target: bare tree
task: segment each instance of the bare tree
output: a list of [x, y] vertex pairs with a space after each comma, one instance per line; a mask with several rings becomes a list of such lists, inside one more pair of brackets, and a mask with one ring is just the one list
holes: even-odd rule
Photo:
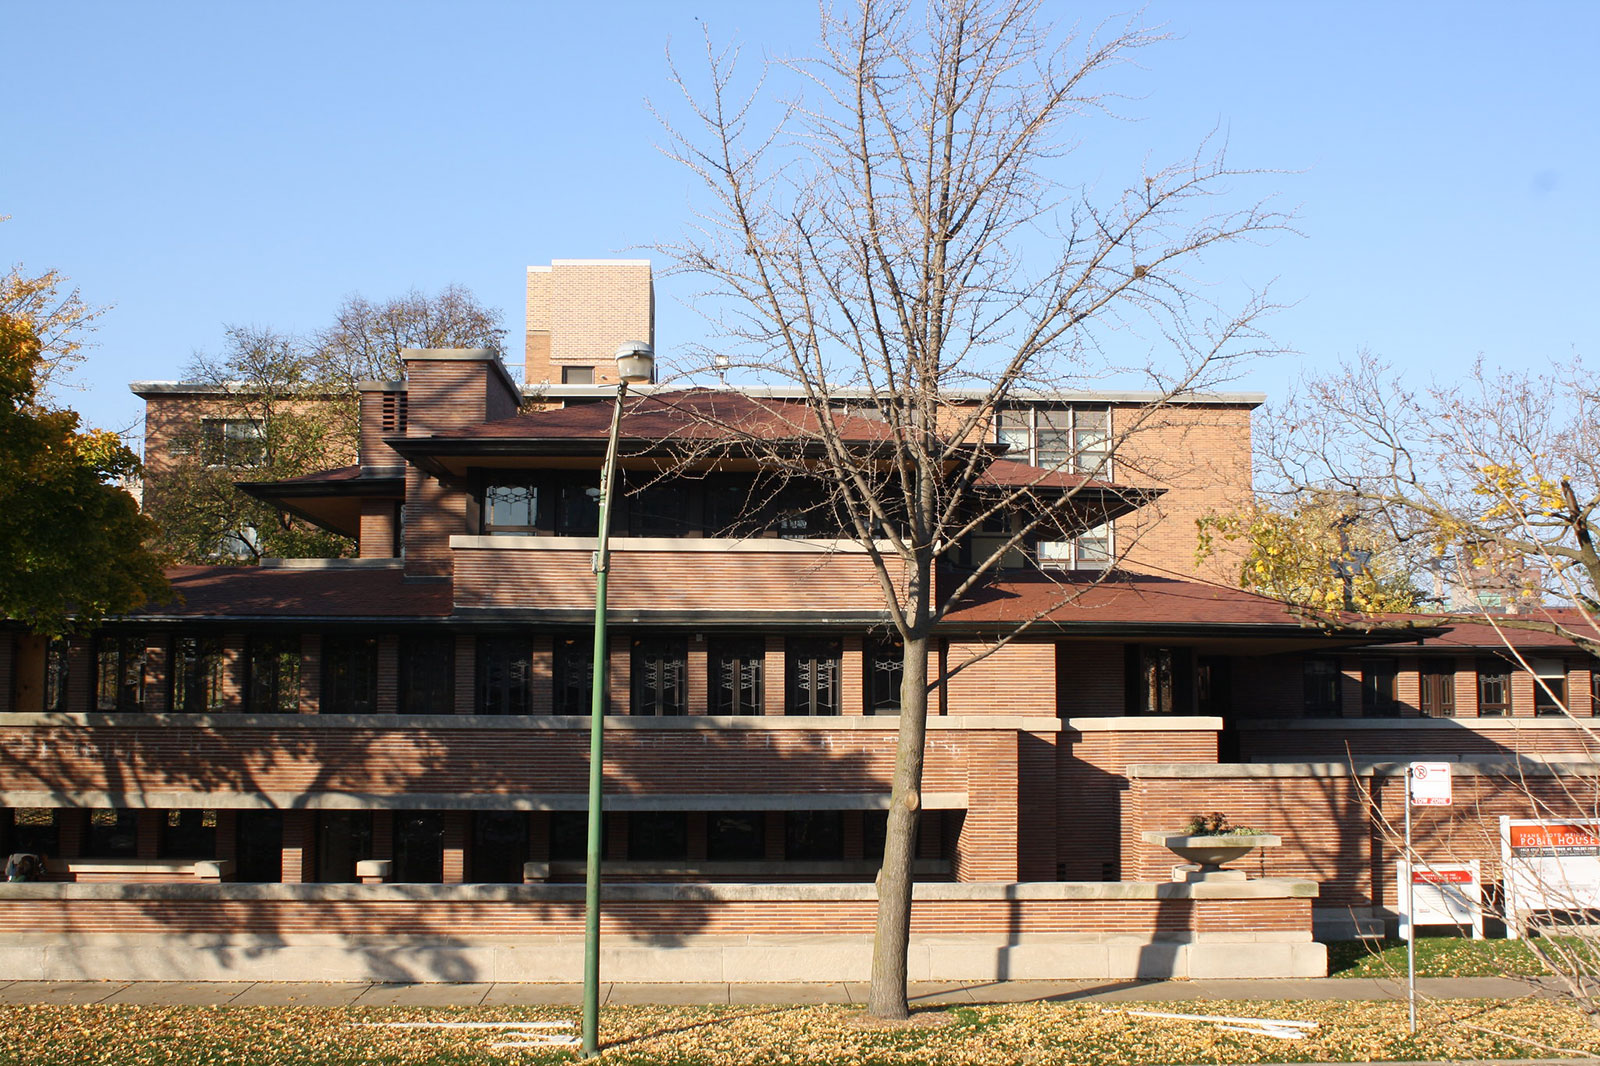
[[1463, 382], [1414, 389], [1380, 359], [1365, 355], [1328, 376], [1308, 378], [1266, 421], [1259, 448], [1275, 491], [1358, 511], [1387, 527], [1396, 544], [1408, 546], [1413, 559], [1446, 575], [1466, 616], [1475, 617], [1487, 606], [1497, 626], [1557, 633], [1595, 655], [1600, 649], [1574, 605], [1593, 613], [1600, 584], [1600, 555], [1594, 542], [1595, 513], [1600, 504], [1600, 398], [1578, 359], [1545, 372], [1496, 372], [1477, 362]]
[[[1267, 306], [1258, 294], [1231, 311], [1204, 297], [1192, 274], [1208, 252], [1284, 228], [1285, 218], [1257, 201], [1236, 210], [1220, 206], [1239, 177], [1212, 143], [1176, 165], [1142, 171], [1107, 199], [1086, 191], [1071, 170], [1075, 123], [1110, 114], [1115, 97], [1099, 83], [1160, 37], [1135, 22], [1078, 37], [1042, 22], [1038, 0], [937, 0], [926, 7], [864, 0], [842, 16], [824, 8], [817, 58], [765, 65], [762, 80], [797, 77], [811, 97], [789, 99], [764, 125], [762, 89], [736, 87], [736, 52], [707, 47], [709, 86], [697, 93], [677, 71], [691, 118], [666, 125], [670, 152], [703, 182], [711, 203], [682, 243], [669, 249], [680, 270], [702, 279], [701, 306], [715, 319], [722, 349], [697, 353], [704, 368], [725, 359], [800, 398], [765, 405], [784, 433], [724, 418], [718, 428], [766, 464], [828, 485], [831, 507], [874, 562], [889, 622], [905, 648], [899, 736], [879, 897], [869, 1011], [882, 1018], [904, 1018], [915, 829], [919, 813], [932, 635], [951, 609], [984, 585], [1022, 544], [1093, 526], [1138, 500], [1092, 491], [1112, 445], [1161, 416], [1166, 404], [1224, 380], [1239, 360], [1264, 347], [1255, 322]], [[1079, 442], [1065, 469], [998, 468], [995, 423], [1008, 401], [1094, 383], [1118, 368], [1135, 376], [1162, 398], [1094, 442]], [[999, 519], [1008, 529], [958, 569], [952, 565], [986, 523]], [[867, 434], [853, 415], [863, 415], [879, 428]], [[1133, 352], [1122, 366], [1108, 353]]]

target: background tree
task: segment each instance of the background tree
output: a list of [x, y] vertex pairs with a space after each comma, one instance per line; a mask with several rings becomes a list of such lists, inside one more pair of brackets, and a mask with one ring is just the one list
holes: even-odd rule
[[89, 629], [105, 615], [130, 611], [167, 592], [159, 560], [142, 546], [152, 529], [130, 494], [110, 482], [137, 474], [138, 458], [109, 431], [80, 430], [76, 413], [47, 406], [40, 400], [40, 372], [48, 365], [43, 348], [28, 322], [0, 313], [0, 560], [0, 617], [22, 622], [35, 632], [53, 636], [71, 629]]
[[[927, 712], [929, 641], [944, 615], [992, 577], [1008, 553], [1040, 536], [1096, 524], [1075, 492], [1044, 492], [1055, 473], [1036, 471], [1005, 489], [983, 482], [997, 412], [1021, 394], [1099, 383], [1119, 352], [1134, 352], [1124, 367], [1161, 397], [1178, 398], [1216, 383], [1261, 343], [1254, 324], [1265, 304], [1251, 296], [1231, 310], [1210, 302], [1191, 279], [1205, 253], [1281, 228], [1284, 218], [1255, 202], [1235, 211], [1222, 206], [1239, 177], [1209, 145], [1177, 165], [1135, 173], [1119, 193], [1097, 200], [1070, 168], [1076, 123], [1106, 112], [1112, 96], [1100, 81], [1159, 38], [1136, 24], [1076, 39], [1055, 32], [1032, 0], [941, 0], [924, 8], [865, 0], [841, 18], [824, 9], [818, 58], [768, 66], [763, 77], [797, 76], [814, 98], [780, 107], [771, 126], [759, 122], [765, 99], [735, 88], [735, 54], [708, 48], [709, 86], [699, 94], [685, 87], [694, 128], [667, 124], [671, 153], [701, 178], [713, 202], [674, 254], [679, 268], [703, 280], [702, 304], [720, 327], [721, 352], [768, 381], [794, 385], [803, 399], [782, 433], [725, 423], [716, 428], [759, 455], [768, 469], [788, 470], [832, 487], [831, 507], [874, 561], [890, 625], [904, 648], [899, 736], [879, 897], [869, 1010], [878, 1017], [906, 1017], [906, 958]], [[1013, 532], [959, 573], [947, 565], [986, 520], [1004, 518]], [[853, 409], [882, 424], [882, 441], [861, 448], [842, 412]], [[1164, 413], [1159, 401], [1110, 430], [1112, 447]], [[1085, 475], [1104, 474], [1104, 458], [1083, 465]], [[1057, 602], [1069, 600], [1074, 586], [1062, 583]]]
[[1197, 555], [1203, 560], [1214, 555], [1217, 541], [1244, 543], [1249, 549], [1238, 575], [1239, 587], [1320, 611], [1352, 610], [1367, 613], [1418, 611], [1424, 597], [1412, 580], [1414, 572], [1387, 529], [1364, 518], [1359, 511], [1325, 500], [1277, 507], [1270, 496], [1241, 511], [1209, 514], [1199, 520], [1200, 536]]
[[[77, 288], [67, 289], [68, 277], [53, 269], [33, 276], [20, 264], [14, 264], [0, 279], [0, 314], [24, 325], [32, 332], [40, 351], [33, 377], [37, 396], [47, 396], [52, 385], [82, 358], [81, 350], [86, 343], [85, 334], [93, 330], [92, 324], [106, 309], [87, 306]], [[8, 216], [0, 216], [1, 223]]]
[[225, 348], [217, 357], [198, 354], [184, 371], [185, 379], [212, 386], [217, 397], [206, 418], [188, 427], [172, 441], [173, 462], [146, 476], [145, 507], [161, 528], [160, 544], [178, 561], [197, 564], [254, 563], [265, 557], [335, 557], [352, 553], [353, 543], [236, 490], [235, 481], [278, 481], [356, 462], [359, 383], [364, 380], [398, 380], [404, 376], [400, 353], [405, 347], [488, 348], [500, 352], [504, 333], [501, 311], [483, 307], [468, 290], [450, 285], [433, 296], [415, 290], [380, 304], [352, 295], [335, 311], [334, 324], [305, 338], [257, 327], [227, 327]]
[[[1431, 559], [1452, 584], [1457, 606], [1476, 615], [1484, 588], [1524, 603], [1495, 622], [1508, 627], [1559, 633], [1595, 655], [1600, 649], [1591, 631], [1600, 579], [1600, 557], [1594, 542], [1595, 509], [1600, 503], [1600, 398], [1577, 359], [1542, 372], [1496, 372], [1478, 362], [1462, 382], [1413, 390], [1381, 360], [1366, 355], [1328, 375], [1308, 378], [1264, 422], [1259, 448], [1274, 490], [1330, 507], [1355, 506], [1389, 531], [1398, 547], [1420, 559]], [[1575, 605], [1590, 623], [1535, 606], [1542, 598], [1548, 606]]]

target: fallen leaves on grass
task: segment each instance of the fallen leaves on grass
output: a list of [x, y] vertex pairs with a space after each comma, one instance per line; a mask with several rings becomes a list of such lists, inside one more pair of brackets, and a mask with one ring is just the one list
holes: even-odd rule
[[[1508, 1002], [1454, 1001], [1429, 1004], [1415, 1039], [1407, 1035], [1404, 1003], [1250, 1002], [1162, 1003], [1161, 1010], [1206, 1015], [1243, 1014], [1318, 1022], [1320, 1027], [1299, 1042], [1224, 1030], [1205, 1022], [1137, 1017], [1105, 1004], [1040, 1003], [954, 1007], [948, 1025], [886, 1028], [852, 1024], [859, 1012], [843, 1007], [616, 1007], [602, 1012], [603, 1059], [619, 1066], [715, 1064], [719, 1066], [792, 1066], [851, 1063], [867, 1066], [996, 1066], [1015, 1063], [1080, 1063], [1093, 1066], [1310, 1061], [1373, 1061], [1539, 1057], [1555, 1046], [1579, 1054], [1600, 1054], [1600, 1034], [1579, 1012], [1557, 1002], [1529, 998]], [[38, 1006], [0, 1008], [0, 1064], [115, 1066], [263, 1066], [267, 1064], [429, 1066], [475, 1063], [572, 1063], [572, 1051], [489, 1048], [498, 1037], [492, 1029], [379, 1029], [355, 1023], [415, 1021], [574, 1021], [577, 1011], [554, 1007], [441, 1009], [391, 1008]]]

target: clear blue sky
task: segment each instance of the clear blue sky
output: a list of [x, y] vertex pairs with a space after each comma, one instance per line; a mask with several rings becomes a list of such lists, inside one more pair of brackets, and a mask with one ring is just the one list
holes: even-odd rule
[[[224, 322], [315, 329], [348, 293], [383, 297], [460, 282], [505, 311], [515, 345], [522, 317], [523, 267], [559, 258], [638, 256], [680, 233], [691, 206], [691, 182], [653, 147], [662, 138], [644, 100], [674, 105], [663, 52], [669, 41], [692, 63], [704, 20], [720, 38], [736, 34], [750, 52], [805, 53], [815, 36], [811, 3], [662, 0], [649, 3], [14, 4], [7, 9], [0, 181], [0, 262], [65, 270], [91, 303], [110, 304], [71, 402], [97, 424], [125, 429], [140, 416], [128, 380], [174, 377], [196, 349], [217, 349]], [[1591, 351], [1600, 312], [1600, 64], [1600, 4], [1153, 2], [1145, 13], [1175, 35], [1117, 82], [1142, 122], [1096, 133], [1104, 153], [1079, 160], [1086, 180], [1122, 183], [1130, 161], [1176, 159], [1219, 124], [1239, 165], [1290, 170], [1259, 185], [1297, 209], [1303, 235], [1217, 265], [1219, 284], [1274, 282], [1277, 298], [1297, 302], [1272, 322], [1274, 340], [1303, 354], [1256, 367], [1238, 386], [1279, 393], [1304, 364], [1322, 368], [1367, 346], [1423, 379], [1455, 373], [1476, 355], [1514, 366]], [[658, 282], [657, 346], [667, 352], [703, 331], [677, 283]], [[1063, 18], [1092, 23], [1117, 7], [1054, 3]]]

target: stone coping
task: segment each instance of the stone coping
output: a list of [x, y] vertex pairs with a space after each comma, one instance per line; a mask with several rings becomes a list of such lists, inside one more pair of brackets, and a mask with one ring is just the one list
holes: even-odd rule
[[[1358, 776], [1403, 776], [1411, 760], [1374, 759], [1351, 762], [1193, 763], [1145, 763], [1128, 765], [1125, 775], [1131, 779], [1260, 779], [1283, 778], [1336, 778]], [[1449, 755], [1426, 755], [1427, 759], [1452, 763], [1452, 773], [1461, 776], [1581, 776], [1585, 777], [1600, 776], [1600, 760], [1589, 761], [1567, 758], [1547, 761], [1530, 758], [1483, 759]]]
[[1065, 728], [1079, 733], [1100, 732], [1169, 732], [1192, 731], [1221, 731], [1224, 727], [1223, 718], [1214, 716], [1152, 716], [1070, 717], [1065, 720]]
[[47, 871], [58, 873], [119, 874], [147, 874], [162, 873], [217, 877], [231, 872], [234, 865], [231, 860], [203, 859], [78, 858], [47, 857], [45, 863]]
[[1451, 731], [1464, 729], [1476, 731], [1592, 729], [1600, 731], [1600, 719], [1553, 715], [1536, 717], [1526, 716], [1453, 717], [1445, 718], [1419, 717], [1384, 718], [1307, 718], [1242, 720], [1236, 723], [1236, 729], [1252, 731], [1307, 731], [1434, 730]]
[[[410, 730], [590, 731], [590, 716], [550, 715], [443, 715], [257, 714], [225, 713], [213, 714], [122, 712], [59, 713], [51, 712], [0, 712], [0, 727], [112, 728], [173, 727], [236, 729], [360, 729], [376, 731]], [[788, 716], [784, 715], [738, 716], [689, 715], [668, 717], [605, 715], [605, 731], [728, 732], [763, 731], [898, 731], [899, 715]], [[1050, 716], [988, 715], [929, 715], [928, 729], [938, 731], [1015, 731], [1037, 733], [1060, 732], [1063, 722]], [[1129, 719], [1103, 719], [1120, 723]]]
[[[268, 884], [218, 883], [81, 884], [44, 882], [36, 883], [0, 883], [0, 900], [265, 901], [394, 902], [416, 901], [455, 902], [504, 901], [582, 903], [585, 892], [584, 884]], [[1106, 901], [1315, 899], [1320, 886], [1310, 881], [1260, 879], [1222, 882], [976, 882], [922, 883], [912, 886], [915, 901]], [[766, 884], [748, 883], [616, 883], [603, 885], [603, 898], [616, 902], [660, 902], [692, 904], [698, 902], [856, 902], [877, 900], [876, 887], [870, 883]]]
[[[771, 537], [727, 538], [705, 538], [615, 537], [608, 538], [608, 550], [614, 552], [654, 552], [739, 554], [748, 553], [771, 554], [868, 554], [868, 547], [856, 541], [841, 539], [795, 539]], [[449, 548], [503, 551], [557, 551], [591, 553], [598, 549], [598, 538], [548, 535], [486, 535], [452, 534], [449, 539]], [[890, 542], [879, 542], [879, 550], [891, 550]]]
[[[339, 791], [299, 792], [277, 791], [227, 792], [212, 788], [202, 791], [60, 789], [56, 790], [0, 789], [0, 807], [107, 807], [168, 809], [403, 810], [586, 811], [588, 793], [359, 793]], [[891, 794], [886, 790], [847, 792], [606, 794], [603, 807], [610, 811], [709, 811], [886, 810]], [[926, 792], [921, 795], [924, 810], [968, 809], [967, 792]]]

